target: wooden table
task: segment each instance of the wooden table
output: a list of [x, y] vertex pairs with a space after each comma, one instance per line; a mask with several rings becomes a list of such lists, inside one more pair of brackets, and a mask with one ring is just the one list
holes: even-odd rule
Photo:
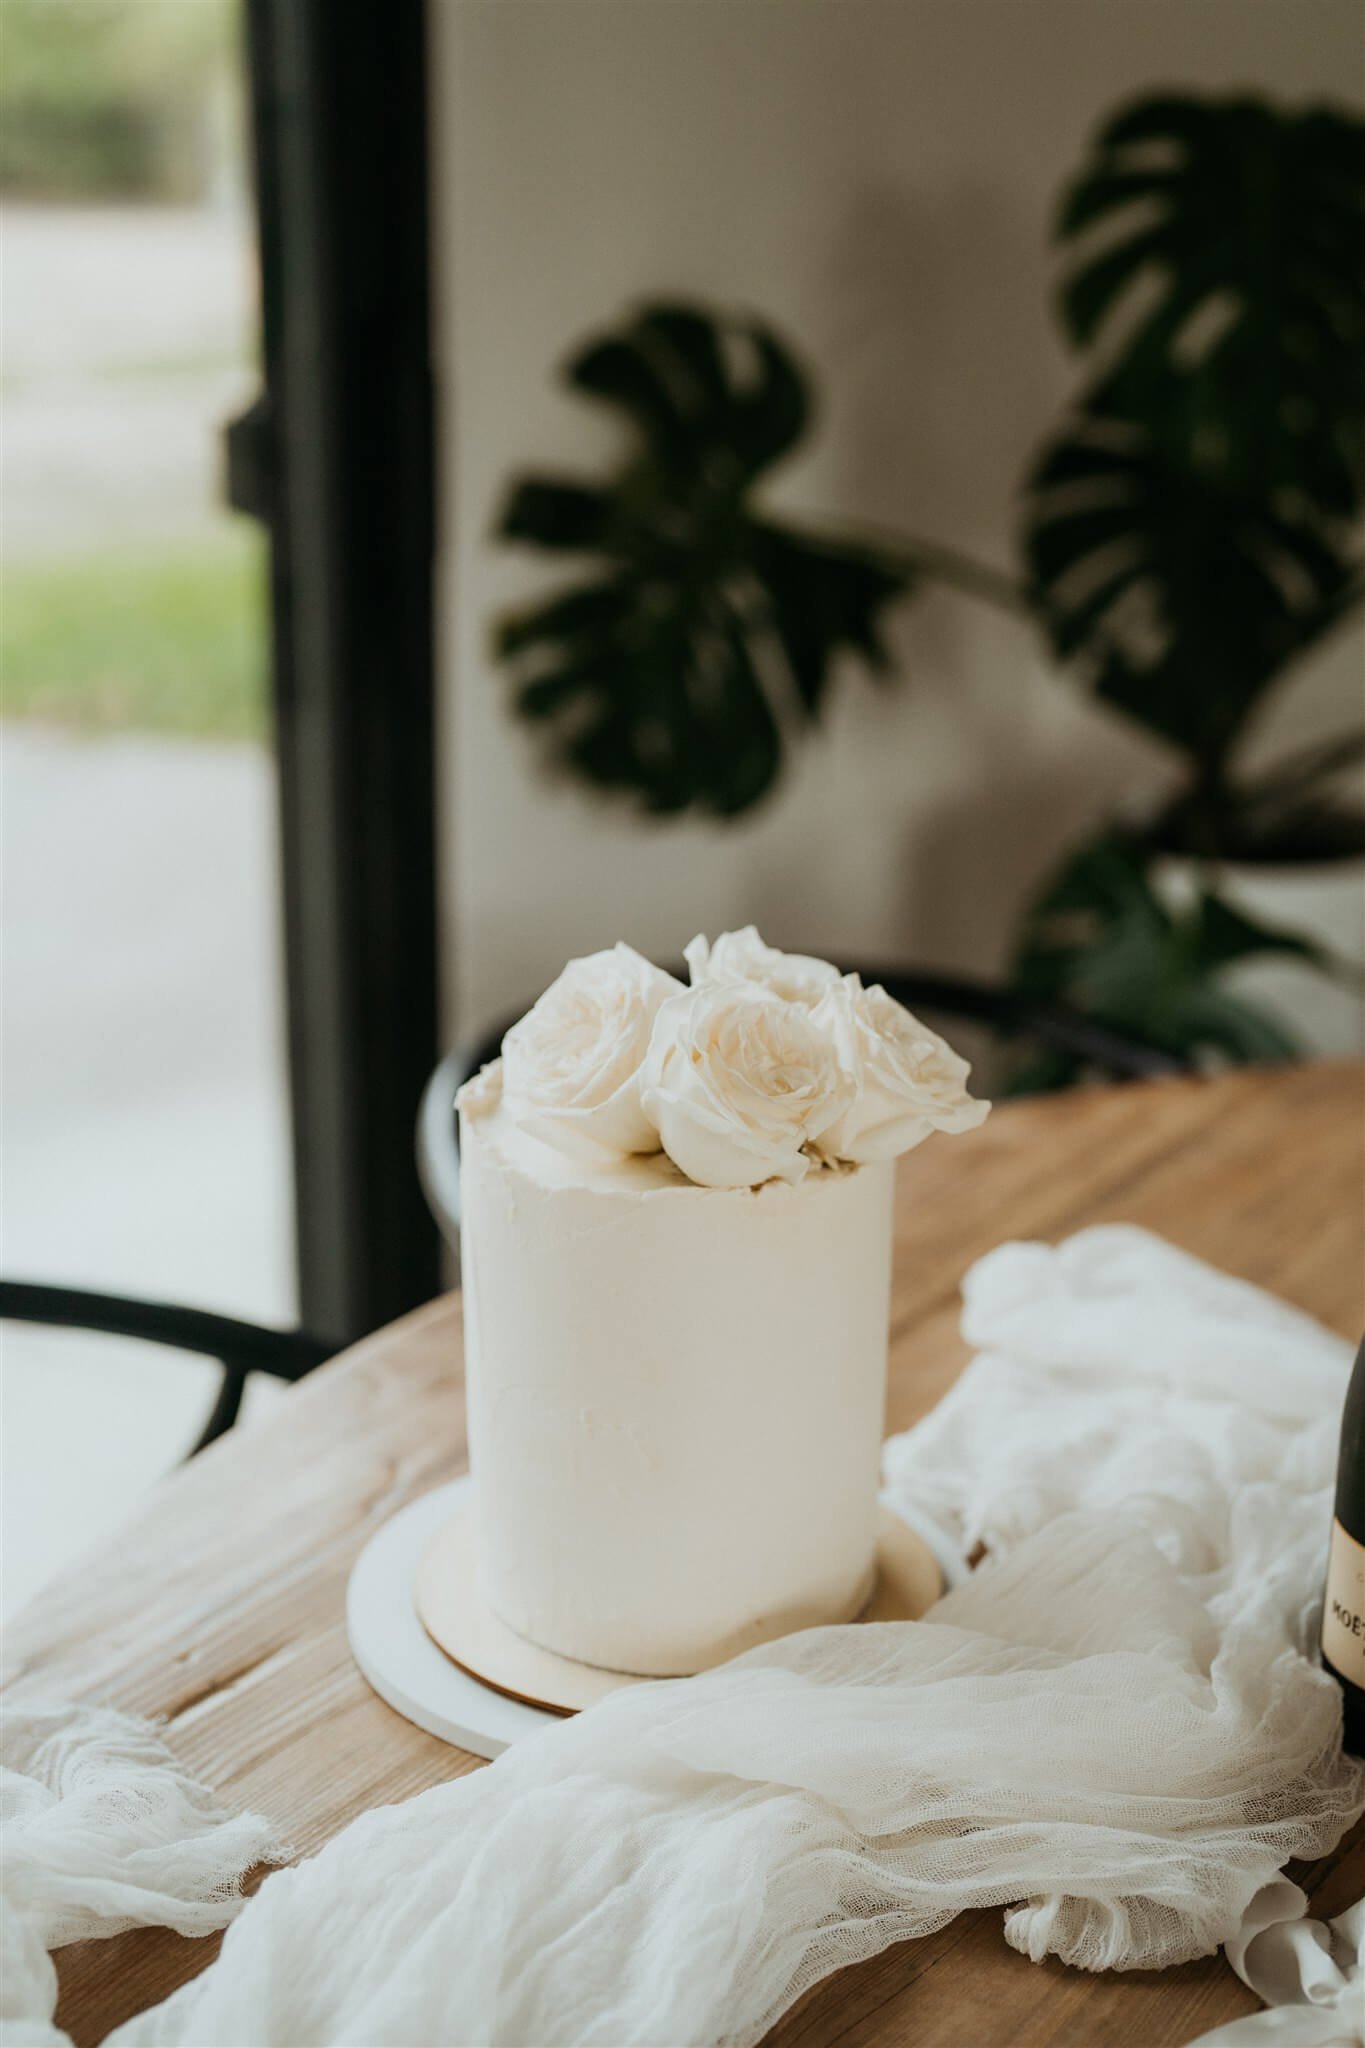
[[[407, 1501], [459, 1471], [464, 1461], [458, 1298], [421, 1309], [323, 1368], [261, 1424], [227, 1439], [159, 1486], [135, 1521], [21, 1616], [6, 1647], [7, 1683], [28, 1692], [89, 1697], [167, 1720], [174, 1749], [231, 1802], [264, 1811], [304, 1856], [359, 1813], [480, 1766], [402, 1721], [368, 1690], [347, 1655], [342, 1600], [351, 1563], [372, 1532]], [[901, 1166], [888, 1428], [905, 1428], [938, 1400], [965, 1362], [957, 1326], [959, 1278], [970, 1261], [1007, 1237], [1059, 1238], [1091, 1222], [1131, 1219], [1284, 1296], [1355, 1340], [1365, 1322], [1365, 1066], [1337, 1064], [1100, 1090], [1008, 1106], [970, 1137], [924, 1146]], [[916, 2048], [1171, 2047], [1257, 2004], [1218, 1957], [1168, 1972], [1097, 1978], [1025, 1960], [1004, 1946], [999, 1910], [964, 1914], [937, 1935], [897, 1948], [814, 1987], [770, 2037], [787, 2048], [915, 2042]], [[217, 1945], [153, 1929], [61, 1952], [59, 2021], [83, 2047], [205, 1966]], [[1334, 1914], [1365, 1888], [1365, 1837], [1356, 1837], [1303, 1876], [1320, 1910]]]

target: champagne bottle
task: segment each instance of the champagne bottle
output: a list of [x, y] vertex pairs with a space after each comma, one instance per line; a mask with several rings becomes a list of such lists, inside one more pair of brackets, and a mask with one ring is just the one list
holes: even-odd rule
[[1343, 1414], [1334, 1519], [1332, 1528], [1322, 1629], [1323, 1662], [1340, 1683], [1344, 1698], [1343, 1745], [1349, 1750], [1365, 1757], [1365, 1345], [1363, 1341], [1354, 1365]]

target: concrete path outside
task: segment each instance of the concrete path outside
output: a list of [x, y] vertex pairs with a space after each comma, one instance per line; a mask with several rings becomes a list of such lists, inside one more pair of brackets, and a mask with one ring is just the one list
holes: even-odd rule
[[[92, 740], [10, 723], [0, 727], [0, 967], [1, 1267], [5, 1273], [195, 1303], [282, 1324], [294, 1318], [287, 1102], [282, 1024], [272, 763], [264, 750], [133, 737]], [[0, 484], [6, 562], [199, 543], [222, 518], [220, 425], [255, 389], [256, 280], [251, 226], [241, 209], [6, 204], [0, 211], [3, 456]], [[215, 1369], [172, 1353], [11, 1325], [3, 1330], [1, 1606], [9, 1611], [104, 1534], [195, 1438], [216, 1383]]]
[[[4, 1273], [181, 1300], [281, 1324], [294, 1318], [287, 1103], [280, 991], [273, 773], [264, 751], [144, 739], [89, 743], [43, 729], [0, 727], [0, 922], [3, 926], [0, 1210]], [[214, 1371], [173, 1353], [6, 1326], [0, 1412], [3, 1500], [0, 1600], [9, 1612], [48, 1576], [99, 1538], [193, 1439], [213, 1390]]]

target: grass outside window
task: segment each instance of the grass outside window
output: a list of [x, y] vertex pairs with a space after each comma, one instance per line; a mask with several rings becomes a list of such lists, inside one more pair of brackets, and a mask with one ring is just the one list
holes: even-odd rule
[[41, 720], [91, 734], [136, 731], [218, 740], [261, 740], [267, 731], [267, 631], [264, 539], [244, 522], [192, 543], [134, 550], [112, 548], [75, 557], [19, 561], [7, 565], [0, 580], [0, 710], [7, 719]]

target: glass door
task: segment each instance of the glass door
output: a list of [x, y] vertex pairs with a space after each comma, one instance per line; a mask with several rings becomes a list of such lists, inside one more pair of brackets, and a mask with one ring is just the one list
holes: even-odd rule
[[[292, 0], [6, 0], [0, 11], [0, 262], [3, 266], [3, 590], [0, 594], [0, 802], [3, 806], [3, 1273], [204, 1307], [348, 1341], [438, 1290], [438, 1250], [412, 1170], [412, 1118], [436, 1046], [430, 723], [430, 438], [425, 289], [422, 10], [403, 4], [368, 26]], [[114, 1523], [195, 1437], [213, 1390], [212, 1365], [147, 1347], [12, 1324], [4, 1328], [4, 1605], [9, 1609]], [[416, 225], [395, 235], [386, 220], [397, 201]]]

